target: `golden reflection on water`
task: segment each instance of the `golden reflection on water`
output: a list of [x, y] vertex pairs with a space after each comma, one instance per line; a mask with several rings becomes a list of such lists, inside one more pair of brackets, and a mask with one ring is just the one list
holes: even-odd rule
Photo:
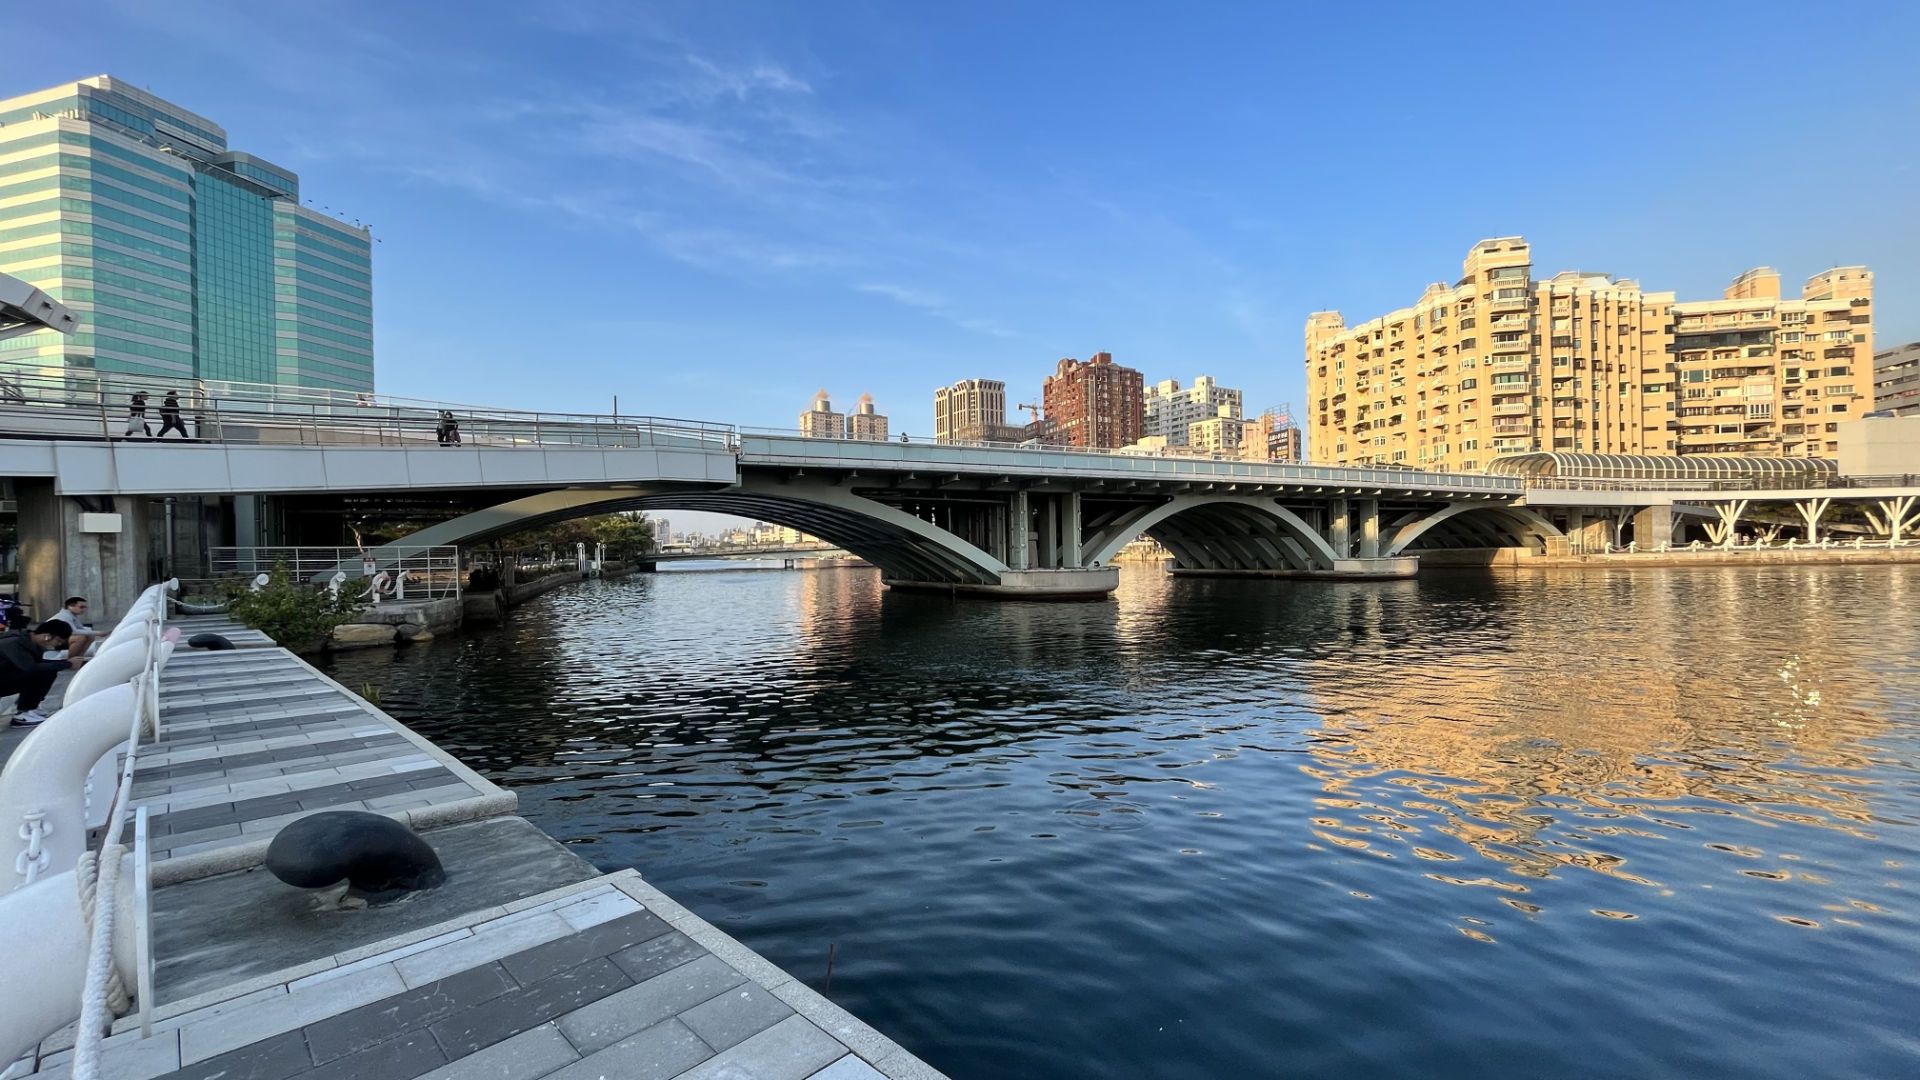
[[[1725, 815], [1763, 826], [1819, 828], [1874, 839], [1874, 739], [1888, 730], [1887, 708], [1860, 646], [1862, 603], [1890, 613], [1905, 610], [1907, 578], [1887, 576], [1888, 595], [1869, 597], [1828, 588], [1826, 579], [1797, 579], [1794, 589], [1769, 590], [1746, 571], [1730, 570], [1685, 581], [1600, 577], [1518, 577], [1510, 587], [1532, 594], [1525, 628], [1467, 620], [1452, 642], [1355, 642], [1362, 656], [1336, 655], [1309, 660], [1307, 680], [1323, 715], [1302, 770], [1322, 787], [1311, 828], [1320, 841], [1348, 851], [1434, 862], [1430, 880], [1524, 895], [1532, 882], [1580, 870], [1655, 889], [1669, 889], [1620, 853], [1638, 840], [1684, 837], [1696, 815]], [[1915, 630], [1897, 618], [1879, 629], [1881, 655], [1903, 659], [1915, 654]], [[1391, 623], [1379, 597], [1357, 593], [1343, 599], [1350, 625]], [[1746, 876], [1786, 881], [1789, 871], [1749, 868]], [[1761, 858], [1762, 851], [1708, 844], [1739, 858]], [[1633, 918], [1632, 912], [1594, 909], [1600, 917]]]

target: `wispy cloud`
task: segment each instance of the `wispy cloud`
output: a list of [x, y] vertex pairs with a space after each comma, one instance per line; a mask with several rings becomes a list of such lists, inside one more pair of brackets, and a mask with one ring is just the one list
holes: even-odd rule
[[921, 311], [972, 332], [1000, 338], [1014, 338], [1019, 335], [993, 320], [964, 315], [956, 311], [946, 298], [930, 291], [892, 283], [878, 282], [863, 282], [853, 286], [856, 292], [883, 297], [901, 305]]

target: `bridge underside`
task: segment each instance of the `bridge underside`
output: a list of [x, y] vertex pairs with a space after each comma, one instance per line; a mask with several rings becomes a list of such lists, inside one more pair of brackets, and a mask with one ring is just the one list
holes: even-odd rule
[[994, 476], [835, 473], [821, 470], [750, 469], [732, 486], [568, 489], [530, 494], [429, 527], [404, 539], [406, 544], [471, 544], [567, 519], [619, 511], [701, 511], [741, 516], [798, 529], [873, 563], [892, 587], [1026, 597], [1106, 595], [1119, 583], [1114, 561], [1131, 541], [1148, 536], [1165, 547], [1175, 573], [1342, 578], [1408, 577], [1416, 570], [1418, 552], [1461, 547], [1543, 547], [1554, 526], [1501, 500], [1373, 490], [1263, 490], [1235, 485], [1062, 483]]

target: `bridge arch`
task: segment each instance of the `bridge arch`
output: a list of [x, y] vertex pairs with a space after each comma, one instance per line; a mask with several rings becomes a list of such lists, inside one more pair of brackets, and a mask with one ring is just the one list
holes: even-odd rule
[[429, 545], [469, 545], [505, 535], [576, 518], [633, 510], [697, 510], [742, 516], [798, 529], [835, 545], [879, 567], [888, 580], [967, 585], [996, 585], [1009, 567], [993, 555], [938, 526], [899, 509], [823, 481], [803, 477], [783, 482], [749, 478], [732, 487], [713, 489], [564, 489], [525, 496], [427, 527], [385, 546], [391, 549]]
[[1184, 568], [1205, 569], [1331, 571], [1338, 557], [1326, 539], [1300, 516], [1269, 497], [1181, 495], [1157, 505], [1132, 512], [1096, 529], [1083, 543], [1082, 565], [1110, 565], [1123, 547], [1143, 534], [1150, 536], [1168, 548]]
[[1400, 525], [1386, 546], [1385, 554], [1390, 557], [1405, 554], [1414, 543], [1426, 538], [1445, 542], [1425, 546], [1454, 547], [1522, 546], [1545, 548], [1546, 540], [1565, 536], [1552, 522], [1528, 508], [1462, 501]]

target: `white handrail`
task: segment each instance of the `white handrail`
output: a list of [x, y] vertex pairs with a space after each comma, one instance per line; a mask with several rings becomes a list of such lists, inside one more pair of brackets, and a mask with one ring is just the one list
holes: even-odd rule
[[[124, 881], [122, 839], [131, 802], [135, 757], [142, 735], [157, 729], [159, 673], [174, 649], [164, 629], [166, 595], [179, 587], [172, 581], [148, 588], [108, 638], [115, 660], [105, 665], [106, 653], [87, 665], [98, 673], [22, 743], [0, 777], [0, 820], [39, 822], [43, 844], [25, 883], [12, 883], [0, 896], [7, 925], [27, 926], [34, 937], [5, 958], [19, 969], [0, 981], [0, 1059], [13, 1060], [72, 1018], [54, 1003], [77, 991], [80, 1017], [75, 1044], [74, 1076], [98, 1078], [101, 1043], [116, 1012], [126, 1010], [128, 986], [150, 991], [138, 1001], [144, 1026], [150, 1017], [151, 953], [145, 946], [145, 883]], [[127, 756], [119, 765], [99, 853], [85, 851], [87, 782], [96, 762], [124, 744]], [[77, 868], [50, 876], [40, 872], [54, 858], [76, 858]], [[143, 853], [134, 854], [135, 867], [144, 867]]]

